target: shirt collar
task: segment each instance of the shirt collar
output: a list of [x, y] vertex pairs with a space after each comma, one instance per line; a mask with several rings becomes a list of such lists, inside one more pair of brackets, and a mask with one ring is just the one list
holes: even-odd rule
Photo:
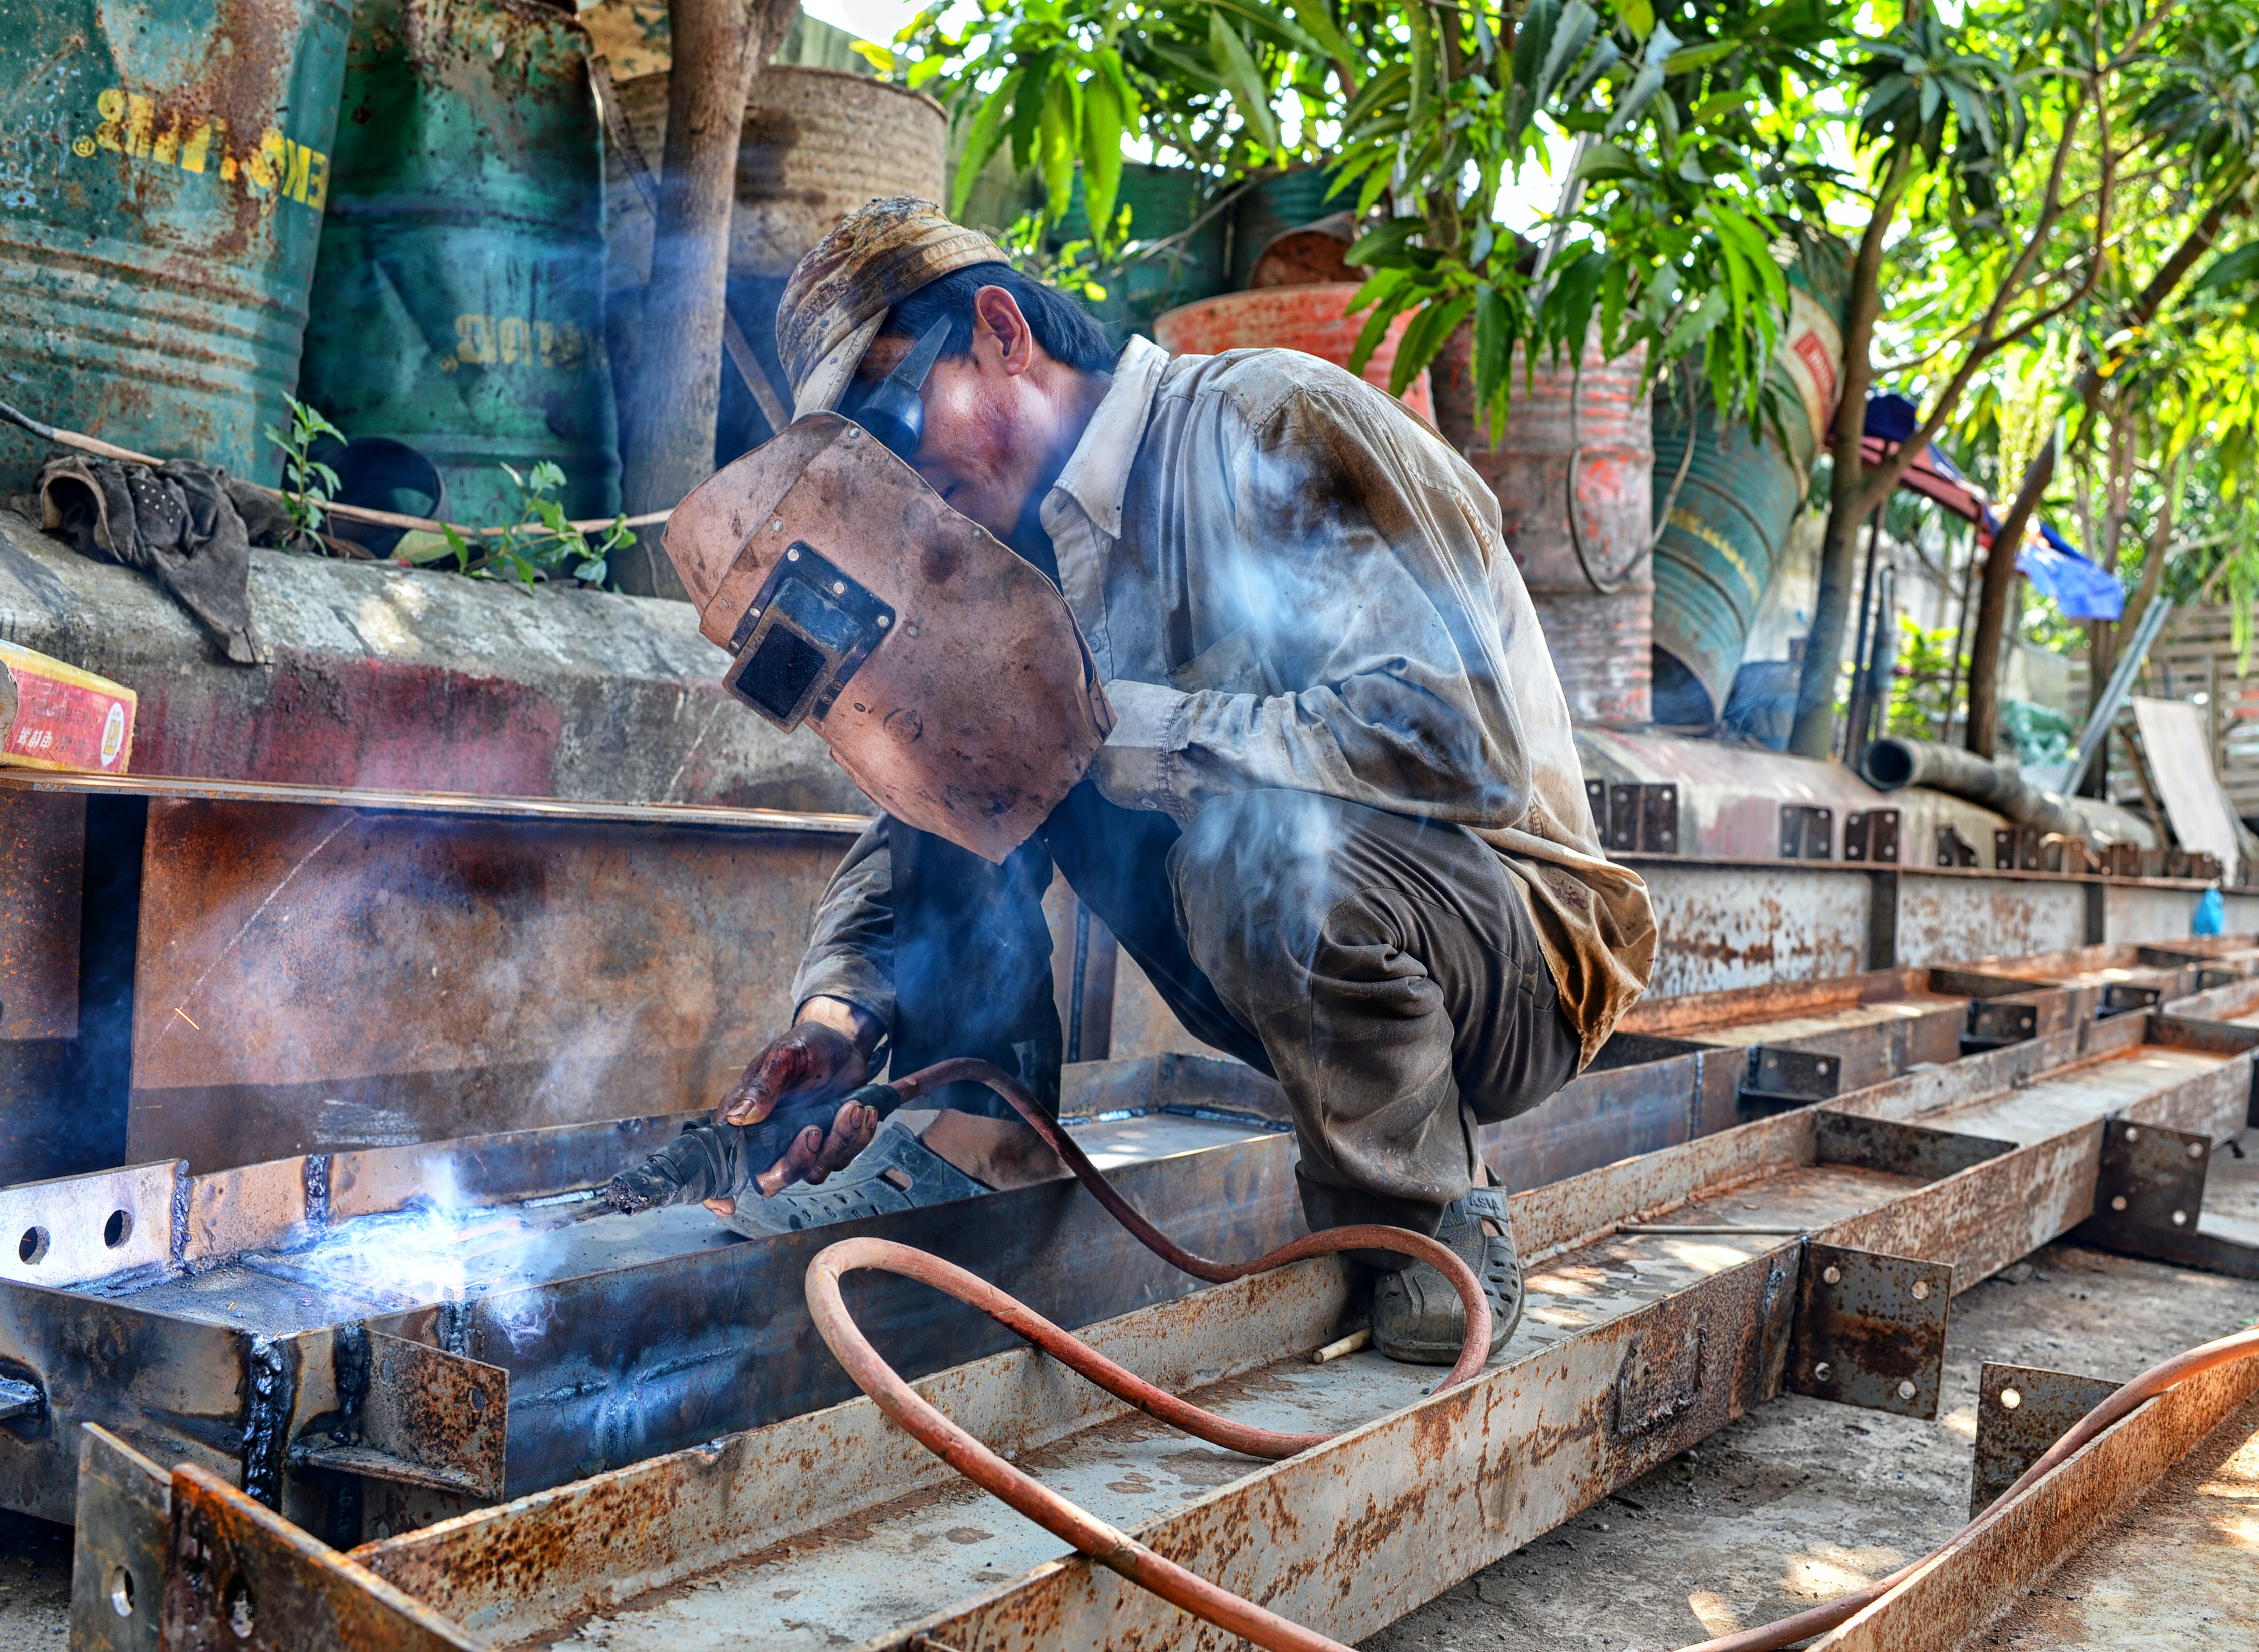
[[1171, 358], [1158, 344], [1133, 336], [1115, 361], [1111, 383], [1053, 487], [1054, 496], [1062, 494], [1073, 500], [1100, 532], [1117, 539], [1121, 530], [1122, 509], [1131, 471], [1163, 372]]

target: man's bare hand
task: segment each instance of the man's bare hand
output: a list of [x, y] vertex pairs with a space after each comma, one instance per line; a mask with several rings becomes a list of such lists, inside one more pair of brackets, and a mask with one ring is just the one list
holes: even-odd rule
[[759, 1051], [717, 1108], [717, 1122], [743, 1126], [762, 1122], [780, 1104], [841, 1093], [863, 1083], [868, 1066], [855, 1041], [830, 1026], [804, 1019]]
[[[764, 1120], [780, 1105], [840, 1094], [866, 1082], [869, 1066], [864, 1048], [877, 1042], [879, 1025], [861, 1009], [836, 1000], [816, 998], [803, 1007], [793, 1028], [761, 1050], [716, 1110], [717, 1122], [746, 1126]], [[861, 1103], [844, 1102], [827, 1129], [810, 1125], [801, 1132], [780, 1159], [754, 1178], [753, 1186], [765, 1199], [801, 1180], [820, 1184], [833, 1171], [844, 1168], [873, 1140], [880, 1121], [875, 1110]], [[734, 1199], [705, 1200], [707, 1207], [723, 1217], [734, 1213]]]

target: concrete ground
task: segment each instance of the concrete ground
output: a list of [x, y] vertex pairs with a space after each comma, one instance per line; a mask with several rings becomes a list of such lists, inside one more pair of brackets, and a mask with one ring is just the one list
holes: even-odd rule
[[[1950, 1314], [1944, 1404], [1937, 1421], [1918, 1421], [1790, 1395], [1774, 1401], [1362, 1643], [1366, 1652], [1452, 1652], [1457, 1649], [1593, 1648], [1609, 1652], [1660, 1652], [1798, 1612], [1891, 1570], [1949, 1536], [1966, 1518], [1979, 1367], [1987, 1358], [2124, 1379], [2182, 1349], [2259, 1321], [2259, 1281], [2232, 1280], [2056, 1244], [1956, 1299]], [[70, 1548], [68, 1528], [0, 1513], [0, 1652], [53, 1652], [66, 1642]], [[2246, 1133], [2244, 1161], [2220, 1155], [2206, 1190], [2206, 1209], [2259, 1220], [2259, 1131]], [[2241, 1620], [2191, 1646], [2249, 1652], [2249, 1623]]]
[[[1661, 1652], [1791, 1615], [1891, 1571], [1949, 1538], [1967, 1520], [1979, 1368], [1987, 1359], [2124, 1379], [2180, 1350], [2259, 1321], [2259, 1281], [2233, 1280], [2058, 1244], [1956, 1298], [1949, 1319], [1944, 1399], [1936, 1421], [1919, 1421], [1792, 1395], [1773, 1401], [1362, 1643], [1365, 1652], [1584, 1648], [1604, 1652]], [[2206, 1210], [2259, 1218], [2259, 1130], [2243, 1136], [2244, 1160], [2220, 1154], [2206, 1188]], [[2241, 1613], [2190, 1646], [2249, 1652], [2252, 1622]]]

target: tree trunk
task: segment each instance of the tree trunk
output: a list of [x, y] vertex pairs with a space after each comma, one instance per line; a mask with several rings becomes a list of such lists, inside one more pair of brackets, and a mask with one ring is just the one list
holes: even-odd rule
[[[643, 301], [637, 425], [647, 434], [630, 455], [622, 483], [624, 506], [631, 515], [670, 509], [713, 472], [730, 235], [740, 138], [750, 88], [798, 11], [798, 0], [669, 0], [673, 60], [668, 87], [668, 118], [650, 278]], [[622, 588], [679, 598], [685, 594], [652, 533], [622, 563]]]
[[1865, 475], [1862, 451], [1865, 405], [1872, 378], [1871, 342], [1879, 311], [1880, 265], [1884, 242], [1909, 169], [1909, 156], [1902, 149], [1894, 154], [1853, 264], [1844, 330], [1844, 372], [1830, 440], [1833, 460], [1828, 520], [1822, 543], [1813, 624], [1806, 640], [1789, 750], [1798, 754], [1824, 760], [1832, 753], [1835, 723], [1835, 700], [1860, 528], [1873, 505], [1862, 502]]
[[[2015, 574], [2015, 554], [2058, 461], [2054, 425], [2032, 459], [1985, 563], [1976, 641], [1973, 644], [1967, 749], [1989, 758], [1997, 735], [1999, 704], [1998, 673], [2008, 595]], [[2225, 194], [2209, 210], [2120, 318], [2115, 332], [2145, 328], [2213, 242], [2227, 214], [2241, 198], [2239, 191]], [[2071, 395], [2076, 406], [2092, 408], [2106, 381], [2105, 360], [2096, 360], [2084, 369]]]

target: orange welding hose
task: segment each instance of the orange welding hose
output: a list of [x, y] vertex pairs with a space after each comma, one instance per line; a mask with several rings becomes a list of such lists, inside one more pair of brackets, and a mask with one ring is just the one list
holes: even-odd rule
[[[980, 1309], [1090, 1380], [1165, 1423], [1233, 1450], [1276, 1458], [1292, 1455], [1333, 1436], [1290, 1435], [1251, 1428], [1210, 1413], [1138, 1378], [977, 1276], [930, 1254], [888, 1241], [864, 1238], [834, 1243], [813, 1259], [805, 1283], [812, 1320], [834, 1356], [888, 1417], [963, 1475], [1100, 1563], [1191, 1613], [1272, 1652], [1350, 1652], [1350, 1648], [1226, 1591], [1172, 1563], [1026, 1475], [962, 1430], [886, 1364], [848, 1314], [838, 1286], [844, 1274], [870, 1268], [917, 1279]], [[1325, 1230], [1289, 1243], [1247, 1264], [1220, 1264], [1187, 1251], [1162, 1235], [1116, 1192], [1081, 1150], [1009, 1076], [984, 1061], [961, 1059], [936, 1064], [893, 1084], [906, 1101], [945, 1083], [969, 1080], [985, 1084], [1013, 1106], [1118, 1221], [1151, 1250], [1193, 1276], [1222, 1283], [1325, 1253], [1376, 1249], [1415, 1256], [1434, 1265], [1451, 1282], [1467, 1312], [1467, 1332], [1458, 1360], [1431, 1392], [1466, 1381], [1486, 1357], [1492, 1319], [1479, 1282], [1464, 1260], [1436, 1239], [1391, 1227], [1365, 1226]]]
[[1938, 1557], [1965, 1547], [1989, 1518], [2098, 1435], [2151, 1398], [2196, 1375], [2259, 1354], [2259, 1327], [2193, 1348], [2141, 1373], [2107, 1397], [2052, 1446], [2004, 1492], [1937, 1549], [1875, 1583], [1828, 1604], [1777, 1621], [1681, 1648], [1679, 1652], [1774, 1652], [1837, 1627], [1907, 1580]]

